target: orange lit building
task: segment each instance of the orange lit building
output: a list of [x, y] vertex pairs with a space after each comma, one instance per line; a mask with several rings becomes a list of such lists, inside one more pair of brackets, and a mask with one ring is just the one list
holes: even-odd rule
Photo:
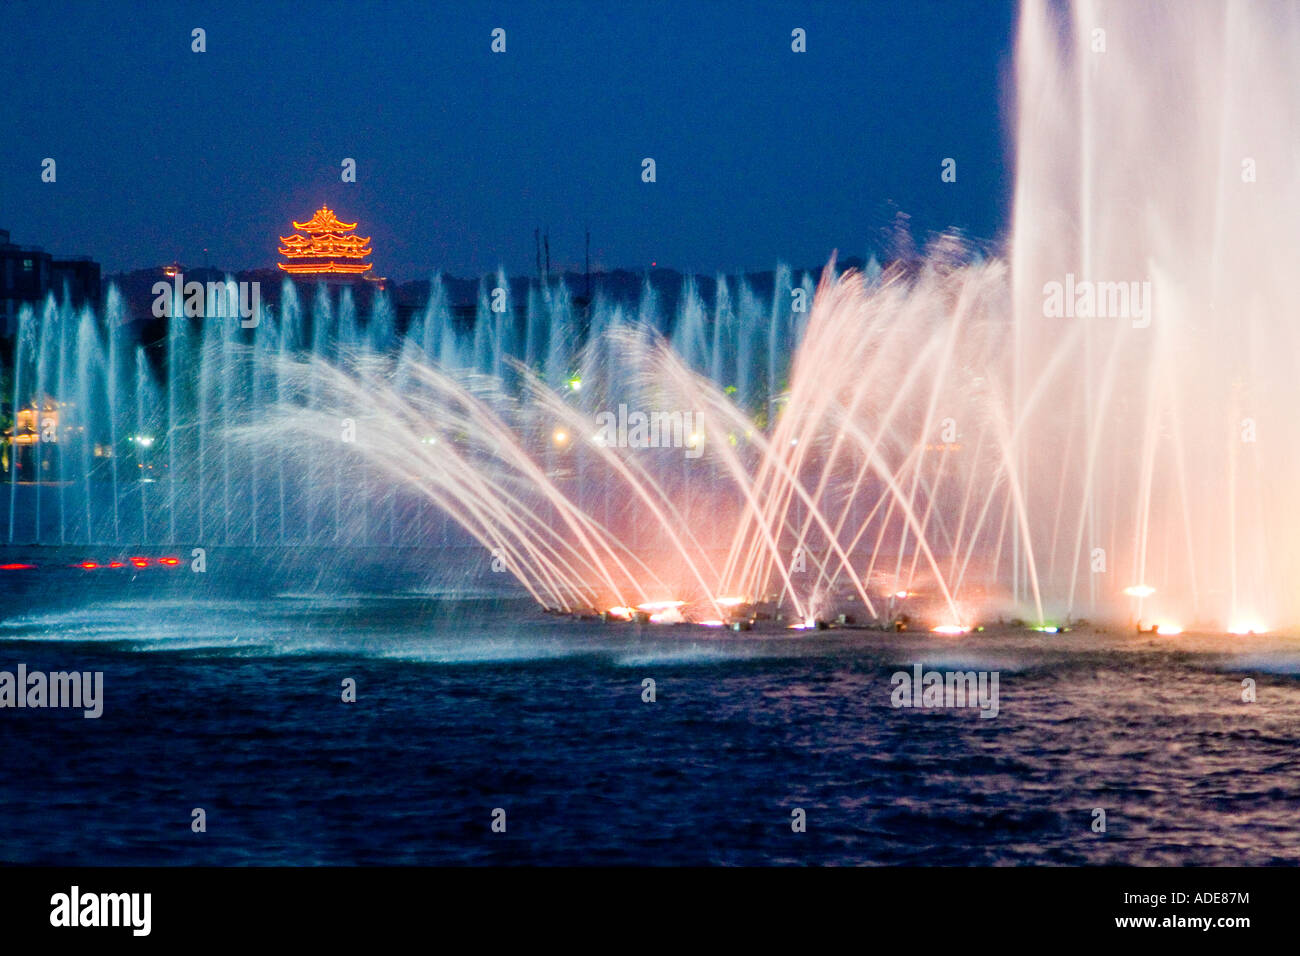
[[278, 263], [280, 269], [292, 275], [320, 277], [339, 276], [353, 276], [379, 282], [384, 280], [373, 275], [371, 262], [365, 261], [372, 253], [370, 238], [353, 234], [358, 224], [341, 222], [329, 207], [323, 206], [306, 222], [292, 222], [293, 227], [300, 232], [287, 237], [280, 237], [279, 253], [289, 261]]

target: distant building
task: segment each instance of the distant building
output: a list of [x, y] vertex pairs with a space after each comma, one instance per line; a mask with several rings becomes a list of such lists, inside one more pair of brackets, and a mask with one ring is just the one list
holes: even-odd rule
[[328, 207], [323, 206], [306, 222], [292, 222], [293, 228], [307, 234], [296, 233], [280, 239], [279, 253], [290, 261], [277, 263], [281, 270], [294, 276], [308, 276], [328, 282], [332, 277], [344, 277], [345, 281], [358, 278], [377, 283], [381, 289], [386, 279], [374, 275], [371, 262], [362, 261], [372, 254], [369, 238], [352, 234], [359, 223], [342, 223]]
[[78, 307], [87, 303], [97, 304], [101, 294], [101, 266], [86, 256], [57, 259], [40, 247], [19, 246], [10, 241], [10, 232], [0, 229], [0, 337], [11, 338], [16, 331], [18, 314], [25, 303], [36, 307], [52, 291], [61, 301], [65, 288], [73, 305]]

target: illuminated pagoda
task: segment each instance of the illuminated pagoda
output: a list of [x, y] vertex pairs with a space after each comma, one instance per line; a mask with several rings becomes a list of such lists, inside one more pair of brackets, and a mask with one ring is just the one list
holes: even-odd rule
[[280, 269], [293, 275], [341, 275], [364, 276], [370, 272], [373, 264], [364, 260], [371, 255], [370, 238], [351, 234], [358, 224], [341, 222], [328, 207], [323, 206], [306, 222], [292, 222], [293, 227], [307, 235], [297, 234], [280, 238], [279, 253], [290, 261], [278, 263]]

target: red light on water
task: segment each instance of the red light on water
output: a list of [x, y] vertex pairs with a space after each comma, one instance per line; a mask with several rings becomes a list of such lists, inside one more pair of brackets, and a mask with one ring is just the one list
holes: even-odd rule
[[0, 570], [12, 570], [35, 569], [34, 565], [19, 563], [7, 563], [9, 564], [0, 565]]
[[86, 570], [92, 570], [97, 569], [101, 566], [97, 562], [91, 561], [85, 561], [76, 566]]
[[178, 558], [174, 557], [164, 557], [158, 560], [161, 564], [169, 566], [176, 566], [180, 563]]
[[137, 568], [143, 568], [148, 566], [148, 558], [136, 556], [129, 559], [130, 563]]
[[110, 569], [120, 568], [124, 567], [124, 563], [120, 561], [111, 561], [108, 566]]

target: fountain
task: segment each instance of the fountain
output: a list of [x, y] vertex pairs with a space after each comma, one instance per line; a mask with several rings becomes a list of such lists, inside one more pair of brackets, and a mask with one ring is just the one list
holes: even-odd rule
[[[15, 407], [48, 408], [57, 424], [9, 460], [9, 543], [196, 542], [275, 549], [474, 545], [547, 609], [748, 625], [736, 609], [804, 626], [836, 619], [891, 623], [920, 620], [952, 634], [999, 613], [1048, 627], [1079, 616], [1247, 632], [1299, 622], [1300, 439], [1292, 412], [1300, 403], [1285, 285], [1295, 258], [1300, 184], [1289, 133], [1300, 116], [1294, 65], [1300, 26], [1289, 7], [1077, 4], [1064, 14], [1048, 3], [1025, 3], [1018, 28], [1014, 224], [1004, 254], [989, 256], [952, 234], [935, 238], [921, 257], [837, 275], [833, 259], [818, 282], [779, 266], [767, 294], [740, 277], [717, 277], [707, 297], [690, 277], [670, 310], [648, 281], [638, 302], [598, 300], [578, 309], [563, 282], [535, 282], [522, 301], [494, 302], [507, 277], [481, 283], [473, 328], [460, 328], [437, 276], [425, 309], [402, 323], [382, 295], [363, 318], [349, 294], [284, 288], [277, 314], [263, 308], [251, 332], [230, 320], [174, 321], [158, 348], [129, 338], [120, 296], [109, 293], [103, 326], [52, 301], [20, 316], [12, 374]], [[621, 409], [616, 441], [597, 423]]]

